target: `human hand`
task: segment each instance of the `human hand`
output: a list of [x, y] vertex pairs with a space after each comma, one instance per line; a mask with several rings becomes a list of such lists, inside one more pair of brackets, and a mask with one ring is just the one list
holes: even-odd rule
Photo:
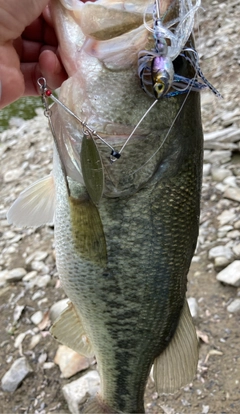
[[38, 95], [37, 79], [42, 76], [46, 77], [49, 87], [54, 89], [60, 86], [67, 76], [57, 52], [58, 42], [54, 30], [51, 25], [51, 20], [49, 11], [47, 5], [50, 0], [0, 0], [0, 109], [24, 95]]

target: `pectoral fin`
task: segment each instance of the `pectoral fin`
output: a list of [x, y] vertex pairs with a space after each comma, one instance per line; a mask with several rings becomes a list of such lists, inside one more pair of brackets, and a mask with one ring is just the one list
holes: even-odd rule
[[39, 180], [30, 186], [22, 192], [10, 208], [7, 214], [7, 219], [9, 224], [13, 224], [20, 227], [38, 227], [48, 223], [52, 223], [54, 219], [55, 203], [55, 195], [54, 180], [52, 174]]
[[157, 392], [162, 393], [173, 393], [181, 387], [191, 382], [196, 372], [198, 360], [198, 341], [196, 332], [189, 309], [186, 299], [184, 305], [177, 329], [169, 345], [154, 362], [154, 367], [153, 374]]
[[73, 242], [76, 249], [84, 260], [90, 261], [102, 267], [105, 267], [107, 263], [107, 252], [105, 236], [100, 216], [97, 207], [88, 199], [76, 199], [72, 197], [69, 197], [70, 209], [71, 213], [72, 229]]
[[63, 310], [63, 311], [53, 324], [50, 330], [51, 334], [58, 340], [63, 344], [74, 350], [74, 351], [87, 357], [92, 357], [94, 354], [91, 344], [86, 334], [81, 321], [80, 317], [77, 313], [72, 303], [70, 302], [67, 308]]

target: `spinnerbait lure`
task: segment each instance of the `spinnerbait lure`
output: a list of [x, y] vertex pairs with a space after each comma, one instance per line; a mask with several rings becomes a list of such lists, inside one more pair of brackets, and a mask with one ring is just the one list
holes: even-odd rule
[[[160, 0], [157, 0], [153, 7], [153, 28], [149, 27], [144, 18], [144, 24], [147, 30], [152, 32], [155, 43], [155, 49], [149, 51], [145, 50], [140, 51], [138, 57], [138, 75], [140, 79], [143, 90], [150, 96], [159, 99], [162, 97], [168, 98], [193, 91], [200, 91], [206, 88], [211, 89], [217, 96], [221, 96], [218, 92], [207, 80], [202, 73], [198, 61], [198, 55], [196, 51], [193, 47], [189, 48], [184, 47], [190, 36], [193, 29], [195, 12], [199, 9], [202, 0], [197, 0], [194, 6], [191, 0], [181, 0], [179, 3], [179, 17], [164, 24], [164, 15], [161, 19], [160, 12]], [[179, 75], [174, 72], [174, 67], [173, 62], [179, 55], [189, 61], [196, 73], [195, 77], [191, 79]], [[201, 82], [197, 81], [198, 75], [201, 79]], [[170, 41], [170, 46], [166, 43]], [[171, 88], [175, 90], [169, 92]]]

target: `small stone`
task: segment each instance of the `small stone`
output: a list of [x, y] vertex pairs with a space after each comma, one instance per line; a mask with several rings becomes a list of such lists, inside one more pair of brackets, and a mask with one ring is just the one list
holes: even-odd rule
[[212, 176], [213, 181], [222, 182], [225, 178], [230, 176], [232, 175], [230, 171], [228, 169], [220, 168], [212, 168], [211, 174]]
[[231, 230], [233, 231], [229, 231], [227, 234], [227, 238], [228, 237], [231, 239], [238, 239], [240, 236], [240, 231], [238, 230]]
[[42, 352], [38, 358], [38, 363], [41, 364], [45, 363], [47, 359], [47, 357], [48, 357], [46, 352], [43, 352], [43, 354]]
[[60, 345], [57, 351], [54, 361], [55, 364], [59, 365], [62, 374], [61, 375], [62, 378], [69, 378], [74, 375], [78, 372], [82, 371], [88, 368], [90, 364], [89, 359], [79, 354], [66, 346], [62, 345]]
[[27, 282], [33, 279], [37, 276], [37, 271], [30, 271], [32, 272], [28, 272], [23, 278], [23, 281], [26, 282]]
[[211, 164], [209, 163], [204, 163], [203, 166], [203, 176], [205, 177], [209, 175], [210, 175], [211, 169]]
[[232, 248], [234, 249], [232, 249], [237, 258], [240, 258], [240, 244], [237, 244], [237, 245]]
[[221, 151], [204, 151], [204, 160], [213, 164], [220, 165], [218, 164], [223, 164], [229, 162], [231, 159], [231, 155], [232, 155], [231, 151], [227, 150], [223, 150]]
[[194, 297], [190, 297], [187, 299], [190, 311], [192, 318], [196, 320], [198, 317], [199, 309], [197, 301]]
[[7, 270], [2, 270], [4, 271], [0, 271], [0, 288], [2, 285], [3, 287], [6, 282], [6, 279], [9, 274], [9, 271]]
[[72, 414], [80, 414], [79, 405], [86, 402], [87, 398], [95, 396], [100, 390], [100, 379], [99, 375], [97, 371], [90, 371], [85, 375], [78, 379], [68, 384], [64, 385], [62, 389], [64, 397], [67, 402], [69, 410]]
[[45, 292], [41, 290], [40, 290], [36, 292], [35, 292], [32, 297], [32, 299], [33, 301], [37, 299], [42, 298], [45, 294]]
[[233, 262], [228, 266], [220, 272], [218, 273], [217, 278], [218, 281], [226, 283], [237, 287], [240, 286], [240, 260], [236, 260]]
[[233, 300], [227, 308], [228, 312], [233, 313], [239, 312], [240, 310], [240, 299], [237, 299]]
[[227, 176], [229, 177], [225, 178], [223, 182], [224, 182], [224, 184], [230, 187], [239, 187], [237, 186], [236, 177], [234, 176]]
[[37, 272], [48, 273], [49, 271], [48, 265], [47, 267], [44, 263], [45, 262], [39, 261], [35, 261], [35, 260], [31, 262], [31, 264], [32, 270], [36, 270]]
[[219, 256], [214, 259], [214, 267], [216, 271], [219, 271], [224, 268], [231, 263], [231, 259], [229, 259], [225, 256]]
[[39, 287], [39, 288], [43, 288], [47, 286], [50, 282], [51, 280], [51, 276], [49, 275], [46, 275], [42, 276], [38, 276], [36, 279], [35, 285]]
[[5, 240], [6, 239], [9, 240], [14, 238], [16, 236], [16, 232], [15, 234], [14, 232], [9, 230], [10, 231], [6, 231], [3, 236]]
[[34, 260], [37, 261], [42, 261], [47, 258], [48, 254], [48, 252], [44, 251], [36, 251], [34, 254]]
[[209, 250], [208, 257], [210, 260], [220, 256], [224, 256], [228, 259], [230, 260], [233, 258], [233, 254], [231, 249], [228, 247], [221, 245], [217, 246], [216, 246]]
[[240, 202], [240, 188], [228, 187], [225, 191], [223, 195], [226, 198], [230, 199], [234, 201]]
[[32, 322], [36, 325], [37, 325], [42, 321], [43, 317], [43, 313], [40, 311], [38, 311], [32, 315], [30, 319], [31, 319]]
[[227, 233], [233, 229], [233, 226], [229, 225], [225, 225], [225, 226], [220, 227], [218, 231], [218, 238], [224, 238], [227, 234]]
[[43, 369], [46, 370], [54, 368], [55, 366], [54, 362], [45, 362], [43, 365]]
[[26, 274], [27, 273], [25, 269], [23, 268], [17, 268], [10, 270], [8, 276], [6, 277], [6, 281], [10, 283], [11, 282], [17, 282], [22, 280], [22, 279]]
[[236, 229], [240, 229], [240, 220], [236, 221], [234, 224], [234, 228]]
[[234, 211], [232, 210], [224, 210], [221, 214], [217, 216], [217, 218], [219, 221], [221, 226], [222, 226], [232, 221], [236, 216]]
[[224, 193], [225, 189], [226, 191], [227, 185], [223, 184], [225, 183], [220, 182], [216, 184], [215, 188], [219, 191], [223, 193]]
[[17, 322], [20, 318], [24, 309], [25, 309], [25, 306], [23, 305], [16, 305], [15, 309], [14, 310], [13, 318], [14, 322]]
[[20, 176], [23, 174], [24, 170], [20, 169], [22, 168], [18, 168], [16, 169], [11, 169], [11, 170], [6, 172], [4, 175], [3, 179], [5, 183], [8, 183], [16, 180], [18, 181]]
[[69, 300], [70, 299], [66, 298], [59, 301], [52, 305], [50, 309], [50, 314], [49, 316], [52, 323], [53, 323], [66, 307], [68, 306]]
[[16, 360], [8, 371], [6, 372], [1, 381], [3, 390], [9, 392], [14, 392], [18, 387], [27, 375], [34, 371], [33, 370], [25, 357], [23, 357]]
[[28, 347], [31, 350], [35, 348], [41, 340], [42, 339], [42, 335], [41, 334], [37, 334], [33, 336], [32, 337], [30, 343]]

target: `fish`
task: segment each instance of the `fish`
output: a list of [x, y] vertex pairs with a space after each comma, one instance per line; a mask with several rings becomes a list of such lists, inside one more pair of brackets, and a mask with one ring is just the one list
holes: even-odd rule
[[[161, 98], [152, 106], [153, 98], [143, 91], [137, 72], [139, 50], [153, 50], [155, 40], [143, 23], [153, 17], [146, 15], [147, 0], [98, 0], [94, 2], [83, 2], [76, 0], [51, 0], [50, 7], [54, 25], [59, 41], [59, 54], [70, 78], [63, 83], [53, 106], [47, 111], [54, 139], [53, 172], [22, 192], [8, 212], [8, 221], [16, 225], [39, 226], [54, 221], [54, 231], [57, 268], [62, 285], [70, 301], [67, 307], [53, 324], [51, 331], [56, 339], [84, 356], [96, 356], [101, 385], [99, 394], [87, 401], [83, 408], [83, 413], [144, 413], [144, 392], [152, 366], [157, 393], [172, 393], [193, 380], [198, 360], [198, 340], [186, 298], [188, 272], [198, 237], [202, 171], [203, 141], [199, 92], [189, 90], [187, 94], [180, 94], [167, 99]], [[195, 76], [193, 65], [180, 54], [173, 62], [175, 73], [190, 79]], [[161, 15], [165, 13], [166, 20], [177, 18], [179, 0], [161, 0]], [[52, 92], [42, 85], [45, 104]]]

